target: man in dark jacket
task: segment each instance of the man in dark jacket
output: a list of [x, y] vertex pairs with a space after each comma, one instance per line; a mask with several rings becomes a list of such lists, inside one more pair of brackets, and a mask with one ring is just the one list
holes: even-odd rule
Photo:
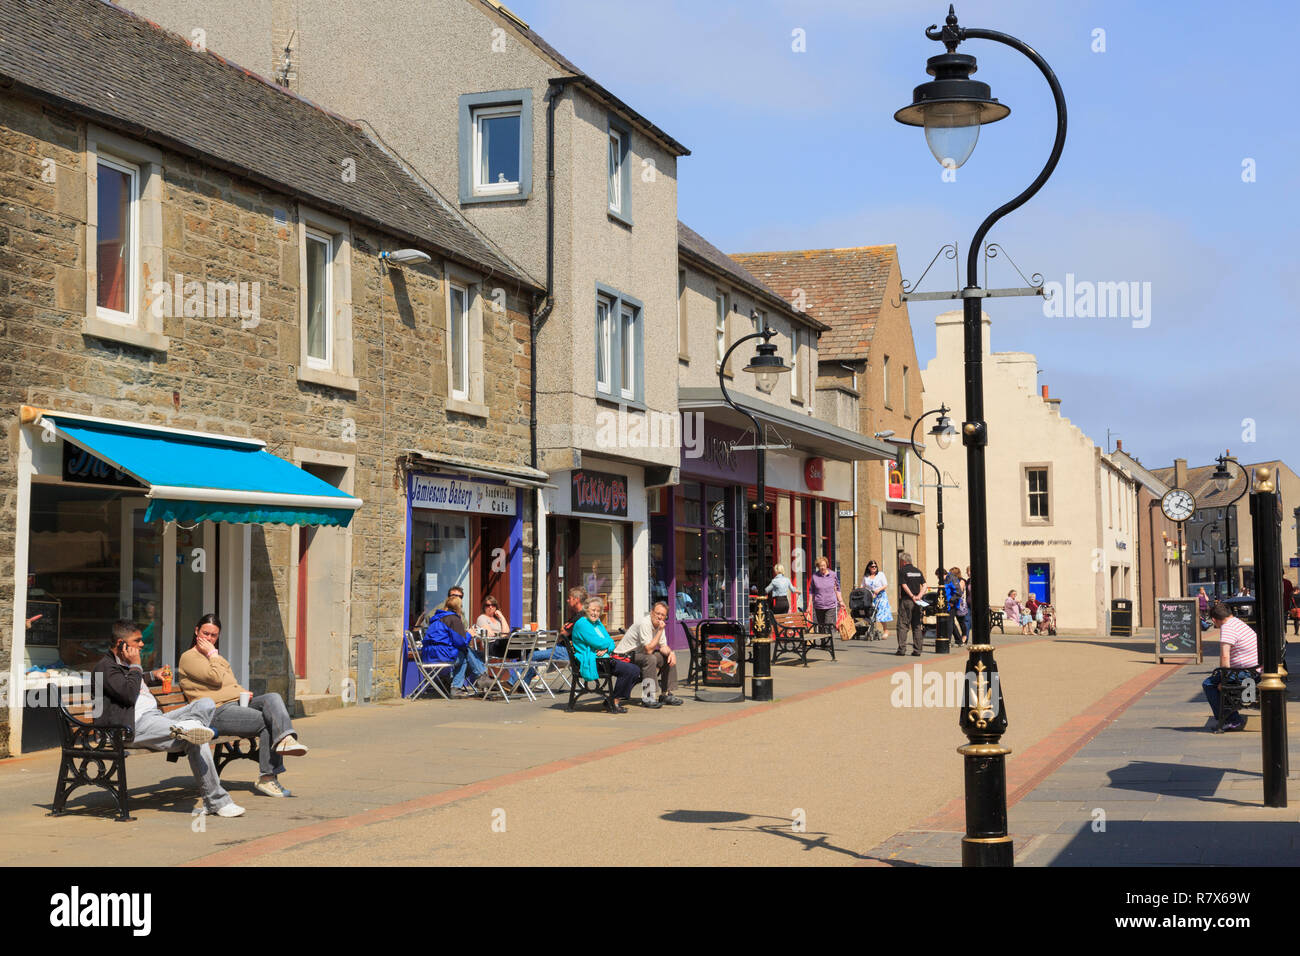
[[[191, 769], [203, 797], [204, 811], [226, 817], [237, 817], [244, 812], [221, 786], [208, 742], [214, 737], [210, 725], [216, 705], [210, 698], [203, 698], [164, 715], [152, 694], [145, 686], [145, 674], [140, 663], [143, 640], [140, 628], [131, 620], [120, 620], [114, 623], [111, 650], [95, 666], [105, 696], [100, 716], [94, 719], [95, 726], [122, 726], [127, 729], [128, 747], [166, 751], [179, 742], [185, 748]], [[156, 681], [160, 672], [154, 671], [148, 676]]]

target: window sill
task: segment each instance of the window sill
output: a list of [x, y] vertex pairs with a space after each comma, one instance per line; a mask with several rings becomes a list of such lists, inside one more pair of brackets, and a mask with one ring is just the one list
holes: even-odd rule
[[679, 362], [686, 365], [690, 365], [690, 360], [689, 356], [685, 354], [679, 353], [678, 358]]
[[446, 411], [485, 419], [489, 418], [489, 409], [487, 405], [470, 401], [448, 397], [446, 401]]
[[805, 403], [805, 399], [801, 396], [792, 396], [790, 400], [792, 404], [803, 406]]
[[632, 219], [628, 216], [620, 212], [607, 208], [607, 214], [609, 219], [632, 230], [634, 224]]
[[94, 337], [161, 352], [166, 352], [169, 347], [169, 338], [161, 333], [143, 329], [134, 325], [123, 325], [106, 321], [95, 316], [83, 316], [82, 333]]
[[359, 382], [357, 378], [344, 375], [332, 370], [312, 368], [305, 365], [298, 365], [297, 370], [297, 381], [321, 385], [341, 390], [359, 392]]
[[604, 393], [597, 393], [596, 398], [598, 403], [615, 407], [621, 407], [631, 411], [647, 412], [647, 407], [643, 400], [623, 398], [622, 397], [616, 398]]
[[521, 202], [530, 198], [531, 193], [511, 192], [496, 194], [462, 194], [459, 201], [463, 205], [508, 202]]

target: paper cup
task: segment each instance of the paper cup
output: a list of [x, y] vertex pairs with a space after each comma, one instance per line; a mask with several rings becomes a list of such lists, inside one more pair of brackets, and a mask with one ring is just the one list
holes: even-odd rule
[[252, 695], [251, 692], [245, 691], [240, 693], [239, 698], [239, 705], [242, 707], [248, 707], [250, 703]]

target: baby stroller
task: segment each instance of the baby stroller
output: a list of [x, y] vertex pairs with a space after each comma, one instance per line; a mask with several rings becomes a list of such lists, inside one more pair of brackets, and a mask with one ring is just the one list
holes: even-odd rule
[[1053, 607], [1051, 604], [1041, 603], [1037, 606], [1042, 615], [1042, 621], [1037, 626], [1037, 633], [1044, 633], [1054, 637], [1057, 633], [1057, 627]]
[[884, 640], [883, 628], [876, 622], [876, 610], [873, 592], [866, 588], [855, 588], [849, 594], [849, 613], [856, 626], [854, 640]]

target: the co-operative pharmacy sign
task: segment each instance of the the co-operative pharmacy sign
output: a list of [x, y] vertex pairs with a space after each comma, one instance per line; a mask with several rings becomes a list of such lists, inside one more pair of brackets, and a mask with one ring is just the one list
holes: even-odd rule
[[410, 507], [461, 512], [513, 516], [516, 512], [515, 504], [516, 498], [515, 489], [506, 486], [447, 477], [417, 475], [412, 478]]

